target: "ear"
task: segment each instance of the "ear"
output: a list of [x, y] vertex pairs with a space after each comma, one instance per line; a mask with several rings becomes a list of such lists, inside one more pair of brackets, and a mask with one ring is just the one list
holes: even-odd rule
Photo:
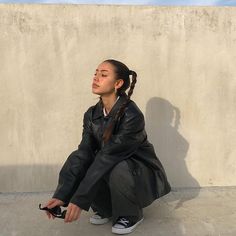
[[124, 80], [120, 79], [119, 79], [117, 80], [116, 80], [115, 84], [115, 88], [118, 89], [121, 87], [122, 87], [123, 83], [124, 85]]

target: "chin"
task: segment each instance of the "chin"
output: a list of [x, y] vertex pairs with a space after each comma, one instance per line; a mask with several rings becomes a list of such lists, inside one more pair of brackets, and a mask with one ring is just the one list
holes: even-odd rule
[[93, 89], [92, 92], [94, 94], [101, 95], [102, 93], [94, 91]]

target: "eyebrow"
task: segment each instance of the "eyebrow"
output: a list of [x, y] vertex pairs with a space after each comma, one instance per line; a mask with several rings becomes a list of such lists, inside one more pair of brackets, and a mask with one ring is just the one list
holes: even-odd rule
[[[103, 71], [109, 71], [107, 70], [100, 70]], [[96, 71], [99, 71], [97, 68]]]

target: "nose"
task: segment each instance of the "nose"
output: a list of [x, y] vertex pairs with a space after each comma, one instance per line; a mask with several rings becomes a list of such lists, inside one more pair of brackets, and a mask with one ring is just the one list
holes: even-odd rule
[[98, 81], [98, 78], [95, 74], [93, 78], [94, 81]]

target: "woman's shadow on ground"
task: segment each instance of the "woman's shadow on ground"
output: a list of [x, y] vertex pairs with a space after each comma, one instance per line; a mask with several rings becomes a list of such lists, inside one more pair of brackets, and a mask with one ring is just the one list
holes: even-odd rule
[[[182, 206], [184, 202], [196, 197], [199, 193], [200, 184], [196, 181], [188, 170], [185, 160], [189, 148], [189, 144], [187, 140], [180, 134], [178, 130], [180, 125], [181, 118], [181, 114], [179, 109], [173, 105], [168, 101], [162, 98], [158, 97], [152, 97], [148, 102], [146, 108], [146, 118], [145, 116], [146, 125], [145, 125], [149, 141], [154, 145], [155, 151], [158, 157], [163, 165], [173, 192], [180, 188], [191, 188], [191, 192], [188, 194], [176, 194], [173, 200], [179, 200], [174, 209], [176, 209]], [[171, 201], [171, 197], [170, 199], [167, 201]]]

